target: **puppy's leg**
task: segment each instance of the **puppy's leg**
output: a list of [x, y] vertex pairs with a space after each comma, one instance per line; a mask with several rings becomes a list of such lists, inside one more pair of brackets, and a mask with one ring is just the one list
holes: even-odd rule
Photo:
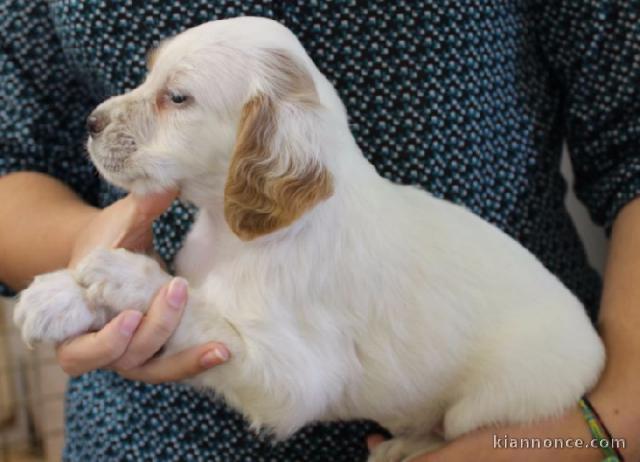
[[309, 422], [322, 419], [331, 403], [336, 402], [344, 389], [342, 380], [347, 374], [343, 351], [347, 348], [329, 334], [317, 341], [303, 334], [295, 323], [290, 323], [285, 317], [260, 315], [262, 308], [248, 310], [229, 308], [229, 303], [234, 303], [225, 284], [209, 280], [206, 285], [192, 290], [180, 324], [167, 344], [163, 354], [169, 355], [205, 342], [216, 341], [225, 345], [231, 354], [230, 359], [224, 364], [208, 370], [189, 380], [192, 385], [213, 389], [231, 405], [242, 412], [254, 428], [269, 432], [277, 439], [286, 438]]
[[[332, 342], [322, 350], [324, 343], [308, 345], [296, 326], [276, 317], [272, 319], [247, 315], [246, 311], [229, 309], [228, 303], [233, 303], [233, 297], [229, 297], [229, 287], [222, 281], [209, 280], [203, 287], [192, 287], [180, 323], [166, 344], [162, 354], [170, 355], [190, 347], [213, 341], [223, 343], [231, 353], [231, 359], [224, 364], [200, 374], [191, 380], [191, 384], [214, 389], [233, 406], [242, 410], [256, 428], [270, 429], [277, 437], [288, 436], [302, 425], [319, 416], [326, 407], [329, 394], [339, 394], [341, 388], [335, 377], [344, 375], [331, 370], [330, 365], [324, 365], [320, 373], [315, 366], [328, 357], [340, 358], [340, 346]], [[75, 273], [80, 284], [85, 287], [88, 300], [114, 309], [137, 309], [143, 311], [148, 307], [159, 288], [171, 278], [149, 257], [121, 250], [103, 250], [95, 252], [80, 263]], [[269, 303], [257, 298], [253, 303]], [[263, 310], [256, 306], [254, 313], [259, 313]]]
[[105, 312], [92, 305], [87, 299], [84, 289], [79, 286], [70, 271], [62, 270], [37, 276], [29, 287], [21, 292], [14, 313], [14, 322], [20, 327], [24, 341], [29, 345], [39, 341], [52, 342], [57, 343], [103, 325], [105, 321]]
[[130, 309], [145, 312], [149, 306], [160, 287], [172, 278], [164, 271], [156, 261], [146, 255], [138, 254], [122, 249], [96, 249], [81, 261], [73, 273], [77, 281], [86, 291], [86, 297], [93, 305], [105, 307], [112, 316], [123, 310]]
[[369, 457], [368, 462], [403, 462], [408, 461], [420, 455], [423, 455], [428, 452], [434, 451], [444, 444], [444, 441], [432, 435], [426, 436], [403, 436], [395, 437], [382, 443], [375, 448]]
[[37, 276], [31, 285], [21, 293], [14, 312], [14, 321], [21, 329], [23, 338], [27, 344], [42, 341], [57, 343], [91, 330], [99, 329], [120, 311], [127, 309], [146, 311], [158, 289], [171, 278], [163, 271], [159, 264], [149, 257], [122, 250], [97, 249], [84, 258], [75, 270], [62, 270]]
[[465, 378], [464, 385], [456, 399], [447, 410], [444, 417], [445, 440], [451, 440], [478, 428], [499, 424], [518, 424], [529, 423], [558, 416], [575, 406], [580, 397], [595, 384], [604, 363], [604, 349], [600, 339], [583, 312], [571, 311], [558, 307], [553, 316], [545, 316], [541, 309], [536, 312], [535, 319], [506, 323], [502, 328], [506, 334], [496, 328], [491, 334], [493, 338], [484, 344], [489, 346], [478, 359], [472, 373]]

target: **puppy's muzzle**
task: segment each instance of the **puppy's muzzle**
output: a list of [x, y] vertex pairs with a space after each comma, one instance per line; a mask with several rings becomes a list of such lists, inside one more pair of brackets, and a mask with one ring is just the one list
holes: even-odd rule
[[109, 116], [105, 113], [100, 111], [94, 110], [88, 117], [86, 121], [86, 126], [89, 133], [92, 137], [99, 135], [109, 125], [110, 121]]

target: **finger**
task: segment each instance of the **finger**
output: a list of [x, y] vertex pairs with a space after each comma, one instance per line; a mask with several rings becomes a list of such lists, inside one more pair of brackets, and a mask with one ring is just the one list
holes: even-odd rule
[[115, 361], [124, 353], [141, 321], [142, 313], [135, 311], [125, 311], [112, 320], [99, 331], [74, 338], [59, 345], [56, 349], [57, 358], [60, 365], [67, 374], [75, 376], [103, 367]]
[[167, 190], [142, 196], [131, 194], [127, 197], [134, 205], [138, 215], [140, 218], [148, 223], [153, 221], [167, 209], [177, 197], [178, 193], [178, 189], [170, 189]]
[[135, 225], [121, 232], [111, 245], [112, 249], [120, 248], [124, 248], [131, 251], [140, 252], [146, 252], [152, 247], [153, 241], [153, 234], [151, 225], [140, 226]]
[[129, 379], [153, 384], [178, 381], [194, 376], [206, 370], [226, 362], [229, 358], [229, 353], [227, 349], [224, 345], [214, 342], [188, 349], [170, 356], [157, 358], [150, 361], [142, 366], [126, 371], [117, 371], [123, 376]]
[[120, 370], [128, 370], [138, 367], [155, 355], [171, 336], [179, 323], [187, 300], [187, 282], [182, 278], [174, 278], [159, 290], [147, 313], [125, 352], [111, 367]]
[[369, 452], [371, 452], [373, 449], [386, 440], [383, 435], [377, 434], [373, 434], [375, 435], [369, 435], [366, 440]]
[[131, 193], [122, 200], [122, 207], [126, 210], [125, 214], [129, 223], [114, 242], [112, 247], [123, 247], [132, 250], [146, 250], [145, 247], [151, 243], [152, 237], [151, 225], [153, 221], [165, 211], [177, 197], [178, 189], [168, 190], [143, 196], [137, 196]]

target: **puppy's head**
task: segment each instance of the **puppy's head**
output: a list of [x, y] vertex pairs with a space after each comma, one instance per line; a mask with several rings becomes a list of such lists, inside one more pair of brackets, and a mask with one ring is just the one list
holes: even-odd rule
[[326, 105], [320, 96], [317, 84], [328, 85], [290, 31], [274, 21], [260, 18], [238, 18], [204, 24], [166, 41], [148, 55], [149, 73], [144, 83], [128, 93], [108, 99], [94, 110], [86, 122], [90, 134], [88, 149], [93, 161], [103, 176], [112, 183], [140, 194], [171, 187], [180, 187], [184, 197], [202, 207], [221, 207], [231, 229], [242, 239], [251, 239], [286, 227], [333, 192], [333, 182], [321, 149], [320, 130], [326, 115]]

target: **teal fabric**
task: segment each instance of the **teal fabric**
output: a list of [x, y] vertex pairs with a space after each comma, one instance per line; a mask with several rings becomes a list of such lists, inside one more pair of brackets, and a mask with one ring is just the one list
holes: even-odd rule
[[[522, 242], [581, 299], [592, 317], [596, 317], [601, 282], [589, 263], [563, 202], [566, 186], [558, 170], [563, 141], [568, 144], [576, 175], [576, 191], [596, 222], [609, 229], [619, 210], [640, 192], [640, 25], [638, 0], [406, 1], [221, 1], [7, 0], [0, 2], [0, 173], [31, 170], [49, 173], [68, 184], [90, 203], [105, 207], [123, 194], [100, 179], [84, 154], [84, 118], [100, 100], [136, 86], [145, 75], [145, 50], [163, 38], [208, 20], [245, 14], [267, 16], [281, 21], [297, 34], [317, 64], [338, 89], [349, 112], [352, 131], [365, 154], [381, 174], [395, 182], [417, 184], [436, 195], [464, 205]], [[275, 445], [250, 433], [242, 419], [219, 402], [179, 386], [152, 386], [128, 382], [109, 372], [100, 371], [72, 380], [68, 394], [66, 460], [348, 461], [365, 459], [364, 435], [373, 428], [370, 424], [346, 423], [311, 426], [289, 441]], [[193, 219], [193, 210], [177, 202], [154, 226], [156, 248], [168, 262], [172, 259]]]

